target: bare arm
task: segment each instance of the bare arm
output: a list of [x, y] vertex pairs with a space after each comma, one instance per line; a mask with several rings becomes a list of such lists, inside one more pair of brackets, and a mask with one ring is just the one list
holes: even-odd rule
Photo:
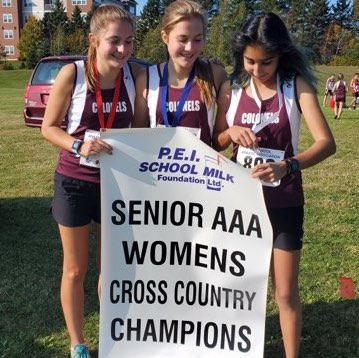
[[[302, 109], [302, 113], [313, 139], [313, 143], [308, 148], [293, 157], [299, 161], [300, 169], [305, 169], [314, 165], [322, 161], [331, 155], [335, 153], [336, 149], [335, 141], [319, 105], [317, 96], [312, 86], [307, 83], [302, 77], [297, 77], [297, 92], [300, 105]], [[259, 164], [252, 171], [252, 176], [268, 182], [272, 182], [283, 178], [287, 173], [286, 163], [283, 161], [278, 162]]]
[[300, 105], [302, 109], [302, 113], [306, 123], [314, 141], [311, 146], [302, 152], [297, 154], [295, 158], [299, 161], [301, 169], [305, 169], [314, 165], [322, 161], [336, 152], [336, 147], [335, 140], [318, 102], [316, 94], [314, 90], [302, 77], [297, 77], [297, 91]]
[[141, 69], [136, 78], [136, 93], [135, 104], [134, 119], [132, 125], [133, 128], [141, 128], [149, 126], [149, 112], [147, 104], [147, 69]]
[[[65, 66], [60, 70], [50, 94], [41, 130], [44, 137], [52, 143], [61, 148], [70, 151], [74, 142], [75, 138], [66, 132], [61, 127], [62, 121], [65, 117], [71, 102], [72, 92], [75, 76], [75, 68], [73, 63]], [[112, 153], [112, 147], [101, 139], [95, 139], [83, 144], [80, 151], [83, 155], [87, 156], [96, 155], [102, 152]]]

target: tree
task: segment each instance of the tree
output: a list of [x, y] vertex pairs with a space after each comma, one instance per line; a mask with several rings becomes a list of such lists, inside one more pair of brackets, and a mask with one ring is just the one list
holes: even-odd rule
[[80, 28], [79, 28], [72, 32], [68, 35], [66, 40], [67, 44], [67, 49], [69, 53], [74, 54], [86, 54], [86, 53], [88, 46], [87, 37], [85, 36], [84, 31]]
[[219, 59], [226, 65], [231, 63], [230, 39], [234, 32], [235, 32], [241, 28], [247, 16], [247, 9], [245, 1], [231, 0], [222, 0], [218, 14], [213, 18], [208, 36], [208, 42], [205, 49], [205, 56]]
[[303, 32], [303, 38], [301, 44], [305, 49], [310, 58], [315, 62], [320, 62], [321, 58], [321, 49], [325, 41], [326, 28], [327, 28], [329, 21], [329, 13], [327, 0], [314, 0], [309, 2], [308, 7], [304, 31]]
[[94, 1], [93, 3], [90, 10], [86, 15], [85, 17], [84, 32], [87, 35], [89, 32], [90, 28], [90, 24], [92, 16], [95, 10], [96, 10], [98, 6]]
[[76, 32], [74, 31], [81, 29], [83, 32], [84, 26], [84, 20], [81, 14], [81, 12], [80, 8], [76, 5], [74, 8], [74, 11], [72, 12], [71, 19], [69, 23], [69, 33]]
[[165, 61], [167, 59], [165, 46], [161, 40], [160, 31], [160, 24], [158, 24], [157, 27], [149, 31], [144, 37], [142, 46], [137, 50], [136, 55], [141, 58], [153, 63], [157, 63]]
[[160, 5], [161, 0], [149, 0], [144, 7], [142, 12], [141, 17], [138, 21], [136, 26], [135, 41], [135, 48], [136, 54], [141, 49], [144, 44], [144, 39], [149, 32], [154, 29], [159, 25], [160, 21]]
[[20, 57], [26, 61], [26, 68], [33, 68], [38, 61], [44, 56], [46, 55], [45, 44], [45, 40], [42, 22], [37, 20], [34, 16], [30, 16], [27, 22], [21, 32], [18, 47], [20, 51]]
[[332, 7], [332, 17], [342, 28], [349, 29], [353, 28], [353, 7], [351, 6], [351, 2], [348, 0], [337, 0], [336, 4]]
[[6, 60], [6, 55], [5, 48], [1, 43], [0, 46], [0, 64], [4, 63]]
[[275, 0], [259, 0], [256, 6], [258, 10], [266, 11], [270, 11], [279, 15], [280, 9], [277, 4], [277, 1]]
[[[45, 37], [49, 40], [47, 44], [48, 46], [47, 51], [52, 55], [58, 54], [56, 49], [59, 49], [58, 39], [60, 33], [64, 33], [65, 39], [68, 32], [68, 21], [65, 9], [63, 4], [61, 0], [55, 0], [55, 6], [53, 11], [45, 14], [42, 21], [44, 28], [44, 33]], [[61, 46], [62, 49], [66, 46]]]

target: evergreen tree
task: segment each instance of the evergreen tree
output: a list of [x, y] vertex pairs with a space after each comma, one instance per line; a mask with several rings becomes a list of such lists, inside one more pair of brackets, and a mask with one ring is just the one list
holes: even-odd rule
[[146, 60], [153, 63], [157, 63], [165, 61], [167, 58], [167, 53], [164, 45], [161, 38], [160, 33], [160, 24], [158, 24], [157, 27], [147, 32], [143, 40], [143, 44], [136, 53], [138, 57]]
[[[326, 29], [327, 29], [329, 21], [329, 13], [328, 4], [327, 0], [314, 0], [309, 3], [309, 6], [306, 19], [306, 25], [304, 31], [304, 36], [301, 45], [306, 49], [308, 54], [313, 61], [318, 63], [321, 59], [321, 49], [325, 42]], [[307, 50], [310, 49], [310, 52]]]
[[87, 35], [89, 32], [90, 28], [90, 24], [92, 16], [95, 10], [96, 10], [98, 6], [94, 1], [93, 3], [90, 10], [86, 15], [85, 17], [84, 32]]
[[58, 38], [58, 33], [63, 30], [66, 36], [68, 32], [68, 21], [64, 6], [61, 0], [56, 0], [54, 10], [51, 12], [45, 14], [42, 21], [44, 28], [44, 32], [45, 38], [49, 39], [47, 51], [53, 55], [55, 50], [57, 52], [56, 48], [59, 48], [55, 42]]
[[81, 14], [81, 12], [80, 8], [76, 5], [71, 15], [71, 19], [69, 23], [69, 33], [75, 32], [76, 30], [81, 29], [83, 32], [84, 26], [84, 20]]
[[210, 28], [208, 34], [208, 39], [204, 51], [205, 56], [209, 58], [215, 58], [220, 60], [224, 63], [226, 63], [226, 53], [225, 36], [226, 28], [225, 20], [228, 9], [228, 0], [222, 0], [220, 6], [219, 11], [217, 15], [213, 17]]
[[205, 48], [205, 55], [210, 58], [215, 58], [221, 60], [226, 65], [231, 63], [230, 39], [233, 33], [239, 30], [242, 26], [247, 16], [247, 11], [246, 2], [242, 0], [221, 0], [220, 6], [218, 14], [213, 17], [208, 35], [208, 42]]
[[348, 29], [352, 29], [354, 24], [353, 13], [353, 8], [351, 4], [351, 1], [347, 0], [337, 0], [336, 4], [332, 7], [332, 18], [343, 28]]
[[141, 14], [141, 18], [137, 21], [135, 37], [135, 48], [136, 54], [143, 45], [143, 42], [146, 34], [158, 26], [160, 22], [160, 6], [161, 0], [149, 0], [144, 7]]
[[279, 14], [280, 13], [280, 9], [278, 5], [276, 0], [261, 0], [257, 2], [256, 7], [259, 10], [266, 11], [270, 11], [274, 13]]

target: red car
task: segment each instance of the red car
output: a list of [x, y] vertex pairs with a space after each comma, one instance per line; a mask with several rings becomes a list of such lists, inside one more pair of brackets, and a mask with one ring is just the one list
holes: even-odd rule
[[[28, 85], [26, 86], [24, 94], [25, 102], [23, 113], [25, 124], [30, 127], [41, 127], [50, 91], [57, 75], [60, 69], [65, 65], [74, 61], [86, 59], [88, 56], [78, 55], [70, 55], [66, 56], [60, 56], [46, 57], [40, 60], [35, 67], [30, 78]], [[151, 65], [151, 63], [135, 58], [130, 58], [129, 62], [134, 62], [147, 67]], [[66, 125], [66, 121], [64, 121], [63, 126], [65, 129]]]

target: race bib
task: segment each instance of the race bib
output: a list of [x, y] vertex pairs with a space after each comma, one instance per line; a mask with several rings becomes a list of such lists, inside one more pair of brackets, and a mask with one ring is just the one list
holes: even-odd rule
[[[100, 160], [98, 155], [94, 156], [88, 157], [81, 157], [80, 160], [80, 165], [81, 165], [100, 168]], [[100, 133], [99, 131], [91, 130], [86, 130], [84, 138], [84, 142], [87, 142], [93, 139], [100, 138]]]
[[[285, 151], [266, 148], [259, 148], [255, 150], [239, 146], [237, 156], [237, 163], [242, 165], [244, 168], [251, 169], [255, 167], [256, 165], [265, 163], [270, 162], [277, 162], [282, 161], [284, 157]], [[276, 187], [280, 185], [280, 180], [273, 182], [269, 182], [261, 181], [263, 185], [272, 187]]]

